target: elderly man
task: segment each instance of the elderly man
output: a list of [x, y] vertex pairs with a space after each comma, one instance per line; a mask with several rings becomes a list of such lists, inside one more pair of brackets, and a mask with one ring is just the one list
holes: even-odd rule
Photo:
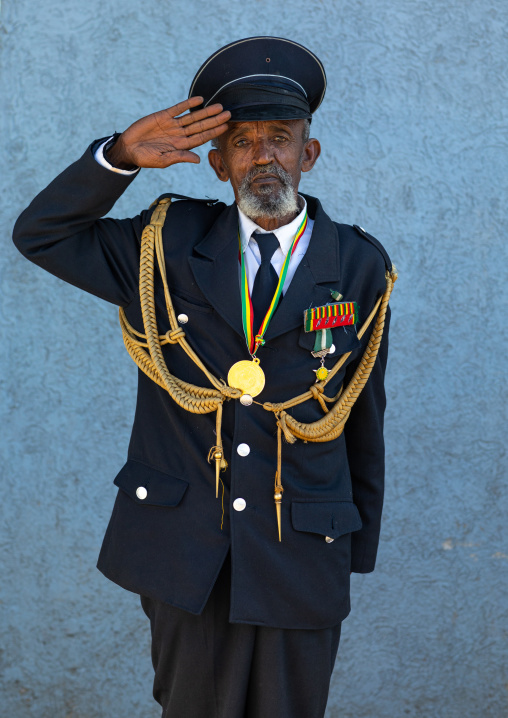
[[[126, 347], [140, 368], [137, 406], [127, 462], [114, 481], [119, 490], [98, 563], [99, 570], [121, 586], [138, 594], [151, 624], [155, 673], [154, 694], [166, 718], [323, 718], [342, 622], [349, 612], [349, 575], [373, 571], [379, 534], [384, 474], [383, 421], [388, 319], [387, 303], [394, 277], [388, 256], [379, 243], [362, 229], [332, 222], [317, 199], [297, 193], [301, 174], [312, 169], [320, 154], [319, 140], [309, 138], [310, 119], [325, 96], [325, 71], [314, 53], [289, 40], [265, 37], [245, 39], [220, 49], [198, 70], [186, 101], [138, 120], [122, 134], [97, 141], [35, 199], [17, 221], [13, 239], [25, 256], [66, 281], [118, 305]], [[181, 162], [200, 163], [192, 149], [212, 140], [209, 161], [219, 180], [232, 183], [234, 205], [167, 195], [132, 220], [102, 219], [142, 168], [165, 168]]]

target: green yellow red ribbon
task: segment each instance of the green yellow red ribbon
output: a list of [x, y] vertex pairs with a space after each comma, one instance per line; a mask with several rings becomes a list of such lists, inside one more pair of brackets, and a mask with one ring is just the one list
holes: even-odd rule
[[356, 302], [340, 302], [338, 303], [325, 305], [308, 309], [304, 313], [304, 326], [306, 332], [335, 328], [339, 326], [354, 325], [358, 322], [358, 306]]
[[241, 271], [241, 289], [242, 317], [244, 332], [249, 353], [254, 357], [259, 347], [265, 343], [264, 336], [273, 315], [275, 311], [283, 289], [286, 276], [291, 258], [296, 249], [297, 245], [305, 231], [307, 224], [308, 216], [306, 211], [303, 219], [296, 233], [285, 259], [279, 276], [279, 280], [274, 295], [263, 320], [256, 334], [255, 335], [253, 326], [254, 316], [251, 297], [248, 284], [244, 255], [242, 251], [240, 233], [238, 233], [240, 251]]

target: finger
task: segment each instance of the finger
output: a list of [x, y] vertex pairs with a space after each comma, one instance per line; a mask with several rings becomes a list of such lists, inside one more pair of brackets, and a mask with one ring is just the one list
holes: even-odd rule
[[195, 122], [185, 127], [185, 133], [188, 137], [214, 128], [226, 123], [230, 119], [231, 113], [228, 111], [224, 111], [219, 115], [207, 118], [198, 122]]
[[198, 106], [203, 103], [204, 98], [200, 96], [195, 96], [197, 97], [192, 97], [162, 111], [163, 112], [168, 113], [174, 118], [186, 111]]
[[186, 147], [190, 148], [199, 146], [216, 137], [225, 132], [228, 128], [228, 124], [223, 124], [216, 127], [197, 134], [194, 134], [187, 138]]
[[[171, 108], [166, 109], [153, 113], [152, 117], [154, 118], [161, 129], [171, 128], [172, 129], [176, 127], [181, 128], [193, 123], [194, 121], [216, 115], [222, 110], [222, 106], [218, 104], [193, 112], [188, 112], [179, 117], [175, 116], [186, 110], [191, 108], [188, 107], [190, 101], [185, 101]], [[193, 100], [197, 100], [201, 98], [190, 98]]]
[[[223, 109], [222, 105], [217, 103], [208, 107], [186, 114], [181, 117], [177, 118], [180, 126], [184, 127], [195, 122], [205, 119], [209, 117], [216, 116], [223, 113]], [[224, 111], [230, 114], [229, 111]]]

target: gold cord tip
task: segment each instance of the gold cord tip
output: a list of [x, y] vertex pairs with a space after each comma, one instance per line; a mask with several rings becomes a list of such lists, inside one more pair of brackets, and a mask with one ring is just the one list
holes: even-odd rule
[[219, 491], [220, 471], [220, 459], [216, 459], [215, 465], [216, 469], [216, 497], [217, 499], [219, 495]]

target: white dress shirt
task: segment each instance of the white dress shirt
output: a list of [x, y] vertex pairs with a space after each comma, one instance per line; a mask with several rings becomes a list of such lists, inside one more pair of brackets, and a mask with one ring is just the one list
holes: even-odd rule
[[[246, 269], [249, 290], [252, 291], [256, 274], [261, 262], [261, 257], [258, 244], [256, 240], [256, 233], [270, 233], [258, 225], [238, 208], [240, 238]], [[296, 218], [288, 224], [273, 230], [281, 246], [273, 253], [271, 263], [279, 276], [286, 257], [296, 233], [303, 219], [307, 204], [304, 198], [299, 195], [299, 202], [303, 204], [303, 208]], [[298, 266], [308, 247], [314, 222], [309, 216], [306, 228], [290, 261], [282, 292], [285, 294]], [[130, 175], [139, 172], [139, 168], [132, 170], [123, 170], [115, 167], [108, 162], [104, 156], [104, 147], [112, 138], [111, 136], [101, 144], [95, 152], [95, 160], [104, 167], [119, 174]]]

